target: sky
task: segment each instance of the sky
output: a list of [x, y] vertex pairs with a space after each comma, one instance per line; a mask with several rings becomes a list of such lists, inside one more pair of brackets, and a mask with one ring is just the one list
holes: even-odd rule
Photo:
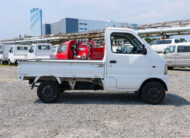
[[58, 21], [62, 18], [68, 17], [84, 19], [107, 20], [111, 20], [120, 22], [124, 22], [141, 24], [161, 22], [166, 21], [177, 20], [190, 19], [190, 12], [189, 8], [190, 4], [190, 0], [0, 0], [0, 40], [8, 39], [17, 37], [21, 34], [22, 36], [26, 34], [26, 35], [30, 35], [30, 9], [34, 8], [38, 8], [42, 9], [43, 13], [43, 23], [52, 23]]

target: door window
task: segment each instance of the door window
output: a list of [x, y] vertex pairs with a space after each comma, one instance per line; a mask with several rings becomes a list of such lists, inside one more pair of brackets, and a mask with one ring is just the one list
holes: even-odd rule
[[175, 46], [169, 46], [169, 47], [165, 49], [164, 54], [174, 53], [175, 51]]
[[184, 52], [190, 52], [190, 46], [178, 46], [177, 52], [181, 53]]
[[67, 44], [64, 44], [59, 48], [58, 53], [65, 52], [67, 51]]
[[124, 54], [139, 54], [143, 53], [144, 46], [134, 35], [127, 33], [112, 33], [111, 36], [111, 45], [112, 51], [113, 53]]
[[39, 45], [38, 48], [40, 50], [50, 50], [50, 46], [48, 45]]
[[19, 46], [18, 45], [17, 50], [27, 51], [28, 49], [28, 47]]

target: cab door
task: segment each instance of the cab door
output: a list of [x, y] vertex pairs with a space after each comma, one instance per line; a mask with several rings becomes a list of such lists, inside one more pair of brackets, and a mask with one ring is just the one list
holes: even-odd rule
[[29, 59], [33, 59], [35, 56], [34, 57], [35, 53], [35, 48], [34, 50], [35, 46], [31, 46], [31, 48], [29, 50], [27, 57]]
[[146, 79], [150, 77], [150, 63], [151, 65], [150, 57], [151, 53], [149, 52], [149, 48], [145, 47], [144, 43], [137, 34], [134, 33], [130, 31], [119, 32], [108, 30], [106, 34], [107, 39], [106, 44], [108, 47], [106, 50], [107, 58], [106, 62], [107, 70], [107, 77], [110, 78], [110, 83], [108, 83], [107, 87], [111, 87], [108, 85], [113, 84], [114, 86], [114, 79], [115, 81], [115, 85], [116, 89], [125, 90], [138, 90], [141, 85]]
[[176, 66], [177, 66], [183, 67], [190, 66], [190, 46], [188, 45], [179, 45], [177, 49], [176, 60]]

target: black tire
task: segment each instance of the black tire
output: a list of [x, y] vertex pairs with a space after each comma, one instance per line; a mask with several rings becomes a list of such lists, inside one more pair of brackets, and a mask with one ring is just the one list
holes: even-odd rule
[[141, 92], [141, 99], [145, 102], [149, 103], [150, 104], [158, 104], [162, 102], [165, 97], [165, 90], [161, 83], [156, 81], [151, 81], [153, 82], [148, 82], [142, 87]]
[[54, 81], [48, 80], [49, 81], [45, 81], [40, 84], [37, 90], [37, 94], [40, 100], [45, 103], [53, 103], [57, 101], [60, 95], [61, 90], [59, 85], [58, 83]]

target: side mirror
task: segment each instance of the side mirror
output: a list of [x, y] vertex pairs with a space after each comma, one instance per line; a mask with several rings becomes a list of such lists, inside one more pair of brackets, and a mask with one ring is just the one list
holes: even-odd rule
[[147, 55], [147, 48], [146, 50], [145, 45], [143, 45], [143, 50], [142, 54], [145, 55]]

